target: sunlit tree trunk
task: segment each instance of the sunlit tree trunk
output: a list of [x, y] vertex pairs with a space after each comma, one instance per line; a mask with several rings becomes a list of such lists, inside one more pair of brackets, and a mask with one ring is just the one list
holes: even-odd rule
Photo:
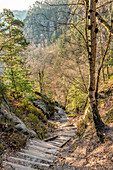
[[44, 93], [45, 89], [44, 91], [44, 70], [40, 70], [38, 74], [39, 83], [40, 89], [40, 93]]
[[90, 81], [89, 90], [90, 106], [93, 114], [93, 118], [95, 126], [97, 133], [97, 135], [103, 143], [104, 139], [104, 138], [102, 130], [104, 126], [104, 124], [101, 119], [97, 106], [95, 95], [95, 71], [96, 55], [96, 30], [95, 32], [96, 26], [96, 0], [90, 0], [89, 2], [89, 6], [90, 10], [89, 8], [90, 18], [90, 24], [89, 26], [90, 32], [89, 51], [89, 58], [90, 74]]

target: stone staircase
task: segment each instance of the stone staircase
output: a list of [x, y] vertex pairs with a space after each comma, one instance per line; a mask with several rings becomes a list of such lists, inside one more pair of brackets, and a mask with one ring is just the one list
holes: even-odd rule
[[30, 139], [28, 143], [27, 144], [26, 148], [17, 153], [16, 156], [10, 157], [6, 160], [3, 160], [3, 170], [36, 170], [34, 169], [40, 170], [55, 169], [55, 162], [57, 155], [60, 151], [61, 148], [75, 135], [76, 129], [68, 120], [68, 119], [66, 116], [66, 114], [63, 114], [61, 118], [55, 122], [57, 123], [58, 127], [55, 132], [51, 134], [51, 138], [50, 136], [49, 138], [44, 140]]

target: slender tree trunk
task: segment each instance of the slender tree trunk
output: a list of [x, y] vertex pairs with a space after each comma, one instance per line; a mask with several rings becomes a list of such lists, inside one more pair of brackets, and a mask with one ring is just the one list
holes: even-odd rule
[[90, 10], [89, 8], [90, 16], [90, 27], [89, 25], [90, 33], [90, 41], [91, 45], [90, 43], [89, 54], [89, 58], [90, 74], [90, 79], [89, 92], [90, 106], [93, 114], [93, 118], [95, 126], [97, 133], [97, 135], [103, 143], [104, 139], [103, 130], [102, 132], [104, 125], [104, 124], [101, 119], [98, 109], [95, 97], [95, 71], [96, 55], [96, 35], [95, 31], [96, 27], [96, 0], [90, 0], [89, 4]]
[[67, 98], [68, 94], [66, 94], [65, 97], [65, 102], [64, 107], [68, 106], [67, 105], [67, 100], [68, 102]]
[[[15, 89], [15, 93], [13, 93], [13, 96], [15, 100], [19, 100], [19, 93], [16, 86], [15, 78], [13, 70], [11, 67], [12, 83]], [[15, 95], [15, 93], [17, 94]], [[12, 66], [11, 66], [12, 67]]]
[[105, 84], [105, 78], [104, 67], [102, 70], [103, 77], [103, 81]]
[[40, 89], [40, 93], [44, 93], [45, 89], [44, 88], [44, 70], [40, 70], [38, 74], [39, 82]]
[[103, 55], [101, 64], [98, 70], [97, 78], [96, 89], [95, 95], [96, 99], [96, 103], [98, 104], [98, 91], [100, 79], [100, 74], [103, 67], [104, 61], [108, 51], [109, 46], [111, 39], [111, 34], [110, 32], [109, 36], [106, 48], [104, 55]]
[[107, 78], [108, 80], [110, 78], [109, 73], [110, 75], [109, 68], [109, 64], [107, 64]]

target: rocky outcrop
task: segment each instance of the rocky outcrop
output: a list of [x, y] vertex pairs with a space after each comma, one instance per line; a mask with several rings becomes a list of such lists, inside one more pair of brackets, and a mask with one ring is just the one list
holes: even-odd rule
[[4, 118], [14, 123], [14, 128], [18, 129], [17, 130], [22, 132], [23, 133], [32, 137], [36, 137], [37, 136], [35, 132], [32, 130], [28, 129], [24, 123], [16, 116], [15, 115], [15, 114], [11, 112], [9, 107], [5, 102], [2, 102], [1, 106], [0, 104], [0, 113], [2, 116]]
[[41, 112], [45, 113], [43, 114], [47, 116], [47, 118], [51, 118], [49, 117], [54, 116], [55, 109], [54, 104], [49, 102], [49, 101], [43, 98], [42, 99], [40, 98], [35, 99], [37, 100], [32, 101], [33, 105], [41, 110], [43, 111]]
[[37, 94], [37, 99], [33, 100], [32, 102], [34, 106], [38, 108], [42, 111], [44, 115], [46, 115], [48, 119], [50, 119], [54, 118], [55, 120], [55, 117], [58, 117], [59, 120], [62, 116], [63, 115], [65, 115], [65, 111], [64, 113], [65, 108], [55, 101], [51, 101], [48, 97], [38, 92], [35, 92], [36, 96]]
[[[42, 113], [47, 116], [47, 119], [57, 120], [61, 118], [61, 117], [65, 115], [64, 109], [62, 109], [59, 105], [58, 107], [58, 103], [52, 102], [49, 98], [42, 94], [38, 93], [36, 98], [31, 101], [35, 107], [37, 107], [39, 110], [40, 108], [39, 113], [39, 114], [43, 114]], [[14, 128], [26, 135], [28, 135], [32, 137], [36, 137], [37, 136], [35, 132], [32, 130], [28, 129], [21, 119], [17, 117], [17, 114], [15, 115], [10, 108], [10, 107], [6, 99], [5, 98], [2, 101], [1, 105], [0, 103], [0, 115], [2, 115], [2, 117], [12, 122], [13, 122], [14, 126]], [[40, 111], [41, 111], [42, 111], [41, 113]], [[38, 120], [38, 117], [37, 118]]]

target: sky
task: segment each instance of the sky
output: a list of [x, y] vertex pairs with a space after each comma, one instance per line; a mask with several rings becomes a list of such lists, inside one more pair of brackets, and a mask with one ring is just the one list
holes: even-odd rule
[[4, 7], [5, 8], [12, 10], [20, 10], [29, 9], [29, 6], [32, 6], [32, 3], [33, 5], [36, 0], [0, 0], [0, 12], [2, 12]]

